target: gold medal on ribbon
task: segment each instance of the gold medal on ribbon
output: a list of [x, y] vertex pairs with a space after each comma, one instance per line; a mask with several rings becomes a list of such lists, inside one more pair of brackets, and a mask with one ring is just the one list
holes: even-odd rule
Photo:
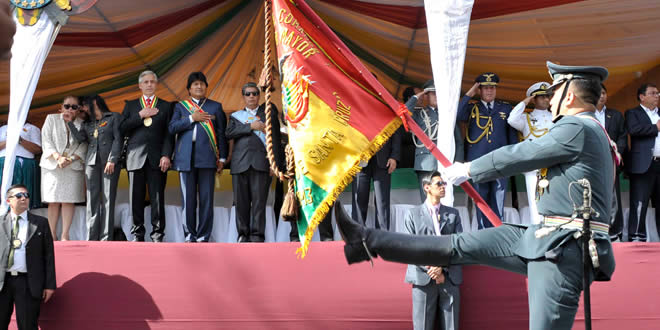
[[98, 129], [99, 128], [95, 129], [93, 134], [94, 138], [98, 138]]
[[146, 117], [148, 118], [144, 118], [143, 122], [145, 127], [149, 127], [151, 126], [153, 121], [151, 117]]
[[548, 187], [549, 185], [549, 181], [546, 179], [541, 179], [538, 184], [540, 188], [544, 189]]
[[15, 249], [19, 249], [22, 245], [22, 241], [19, 239], [14, 239], [12, 242], [13, 248]]

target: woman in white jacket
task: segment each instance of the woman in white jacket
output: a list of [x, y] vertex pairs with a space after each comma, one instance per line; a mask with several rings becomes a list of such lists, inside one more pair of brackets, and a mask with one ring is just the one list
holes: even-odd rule
[[48, 115], [42, 128], [42, 146], [43, 152], [40, 163], [42, 179], [41, 183], [42, 201], [48, 204], [48, 219], [53, 239], [57, 239], [56, 227], [61, 213], [63, 222], [62, 226], [61, 241], [69, 240], [69, 233], [74, 213], [74, 203], [85, 202], [84, 175], [84, 159], [87, 149], [87, 144], [77, 142], [67, 127], [67, 121], [73, 121], [76, 127], [80, 128], [82, 120], [77, 117], [77, 113], [80, 109], [79, 99], [73, 95], [65, 97], [58, 113]]

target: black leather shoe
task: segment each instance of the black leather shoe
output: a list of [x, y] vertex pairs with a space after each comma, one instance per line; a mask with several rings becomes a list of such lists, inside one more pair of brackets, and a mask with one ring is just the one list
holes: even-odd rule
[[335, 201], [335, 213], [337, 228], [341, 236], [345, 243], [344, 249], [344, 253], [348, 263], [349, 264], [365, 261], [370, 261], [373, 267], [373, 259], [377, 255], [371, 252], [367, 246], [367, 241], [368, 229], [354, 220], [347, 214], [339, 201]]
[[320, 239], [322, 240], [320, 241], [324, 242], [328, 242], [333, 241], [333, 238], [325, 237]]
[[242, 243], [249, 242], [246, 236], [240, 235], [237, 240], [237, 243]]
[[144, 237], [138, 236], [136, 236], [130, 241], [135, 242], [144, 242]]
[[162, 243], [163, 241], [163, 239], [161, 238], [155, 238], [151, 240], [155, 243]]

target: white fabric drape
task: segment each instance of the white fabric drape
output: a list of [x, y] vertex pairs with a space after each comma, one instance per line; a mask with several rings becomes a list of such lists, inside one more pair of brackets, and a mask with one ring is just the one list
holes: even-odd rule
[[11, 52], [12, 56], [10, 64], [10, 99], [5, 160], [1, 185], [2, 201], [1, 213], [7, 212], [6, 195], [7, 189], [11, 184], [13, 176], [15, 153], [21, 130], [26, 120], [30, 106], [41, 72], [44, 62], [59, 30], [59, 25], [53, 23], [44, 10], [40, 18], [34, 26], [24, 26], [18, 23], [16, 17], [14, 17], [17, 27]]
[[[454, 129], [464, 66], [470, 17], [474, 0], [425, 0], [425, 10], [428, 29], [432, 68], [438, 103], [439, 116], [438, 125], [438, 137], [437, 144], [438, 148], [449, 160], [453, 160], [456, 151], [454, 141]], [[441, 202], [445, 205], [454, 206], [453, 186], [447, 185], [446, 195]], [[439, 168], [443, 167], [438, 163]]]

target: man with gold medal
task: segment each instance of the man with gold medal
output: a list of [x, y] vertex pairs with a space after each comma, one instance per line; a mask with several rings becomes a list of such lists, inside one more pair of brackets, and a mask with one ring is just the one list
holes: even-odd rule
[[120, 129], [125, 137], [126, 161], [126, 169], [129, 173], [130, 189], [129, 203], [132, 211], [133, 225], [131, 231], [133, 241], [144, 241], [145, 236], [144, 217], [145, 199], [148, 188], [151, 211], [151, 222], [152, 226], [151, 239], [155, 242], [162, 242], [164, 237], [165, 222], [164, 199], [164, 192], [166, 184], [167, 172], [170, 167], [173, 148], [173, 137], [168, 130], [168, 126], [172, 113], [170, 102], [158, 98], [155, 94], [158, 84], [157, 75], [151, 71], [145, 71], [140, 74], [138, 81], [138, 87], [143, 92], [140, 98], [126, 102], [123, 112], [123, 121]]
[[[509, 125], [520, 132], [521, 141], [528, 140], [533, 140], [546, 134], [552, 125], [552, 115], [549, 109], [549, 103], [550, 101], [548, 88], [550, 84], [546, 82], [537, 82], [528, 88], [525, 99], [516, 105], [511, 112], [507, 121]], [[542, 216], [539, 214], [536, 206], [537, 194], [542, 194], [548, 185], [548, 180], [546, 179], [547, 169], [535, 170], [524, 173], [528, 198], [529, 212], [529, 219], [532, 224], [539, 224], [542, 220]], [[526, 106], [533, 101], [535, 108], [531, 111], [526, 111]], [[537, 188], [537, 176], [541, 177]]]

